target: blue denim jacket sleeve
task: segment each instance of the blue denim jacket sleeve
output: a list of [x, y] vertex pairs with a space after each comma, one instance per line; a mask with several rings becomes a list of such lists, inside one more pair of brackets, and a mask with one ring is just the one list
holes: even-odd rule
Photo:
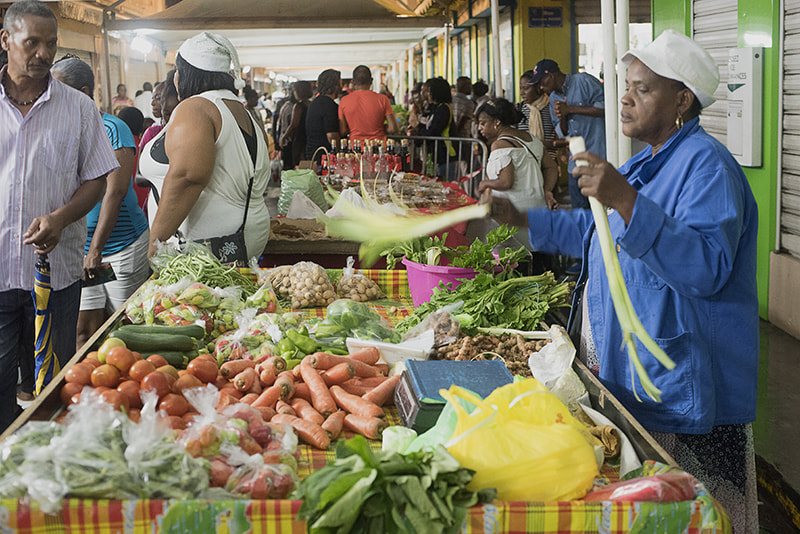
[[583, 253], [583, 242], [586, 232], [594, 224], [590, 210], [562, 210], [552, 211], [546, 208], [535, 208], [528, 210], [529, 235], [530, 242], [534, 249], [541, 252], [565, 254], [574, 257], [581, 257]]

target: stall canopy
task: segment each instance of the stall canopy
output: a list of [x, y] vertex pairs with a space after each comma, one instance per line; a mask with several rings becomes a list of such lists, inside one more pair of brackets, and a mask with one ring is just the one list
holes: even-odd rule
[[444, 19], [439, 16], [418, 16], [416, 12], [423, 2], [407, 2], [399, 0], [341, 0], [326, 2], [310, 0], [238, 0], [234, 2], [221, 2], [217, 0], [184, 0], [172, 7], [146, 18], [107, 20], [106, 27], [125, 39], [140, 35], [160, 41], [165, 50], [176, 50], [185, 39], [203, 30], [219, 32], [229, 38], [238, 49], [242, 64], [266, 69], [303, 79], [313, 78], [324, 68], [339, 68], [346, 78], [355, 65], [390, 65], [399, 60], [407, 49], [443, 27]]

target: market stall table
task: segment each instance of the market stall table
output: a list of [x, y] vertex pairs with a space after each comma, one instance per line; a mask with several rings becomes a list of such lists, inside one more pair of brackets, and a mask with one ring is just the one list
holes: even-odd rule
[[[0, 531], [7, 529], [21, 534], [55, 532], [137, 533], [228, 532], [305, 532], [305, 524], [294, 520], [302, 502], [289, 500], [226, 500], [220, 501], [188, 500], [184, 501], [136, 500], [129, 501], [65, 499], [60, 514], [48, 515], [27, 500], [0, 500]], [[531, 532], [560, 533], [583, 532], [587, 533], [662, 532], [672, 529], [676, 532], [730, 532], [730, 526], [726, 515], [712, 498], [705, 496], [692, 501], [672, 503], [624, 502], [586, 502], [581, 500], [543, 503], [497, 501], [470, 508], [463, 532], [471, 533], [484, 532], [523, 533]], [[640, 458], [675, 464], [608, 391], [578, 362], [574, 368], [588, 389], [594, 405], [626, 432]], [[363, 274], [376, 281], [387, 296], [387, 300], [376, 306], [378, 313], [394, 322], [412, 312], [405, 271], [363, 270]], [[0, 441], [27, 421], [53, 419], [62, 409], [57, 393], [64, 380], [65, 369], [11, 428], [0, 437]], [[302, 444], [299, 449], [298, 473], [302, 478], [334, 458], [333, 450], [321, 451]], [[112, 329], [122, 316], [120, 309], [69, 363], [77, 362]], [[601, 474], [611, 481], [619, 478], [614, 468], [606, 464]], [[386, 419], [392, 424], [400, 424], [396, 410], [389, 408]], [[303, 311], [308, 316], [324, 316], [324, 308]], [[382, 445], [373, 439], [370, 446], [377, 449]]]

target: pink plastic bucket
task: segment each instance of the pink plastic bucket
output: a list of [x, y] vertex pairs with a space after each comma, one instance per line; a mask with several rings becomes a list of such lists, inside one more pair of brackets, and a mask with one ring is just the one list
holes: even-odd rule
[[477, 274], [476, 269], [444, 266], [437, 266], [417, 263], [403, 258], [402, 263], [406, 266], [409, 288], [414, 306], [418, 306], [429, 301], [434, 290], [442, 280], [451, 289], [456, 287], [466, 280], [474, 278]]

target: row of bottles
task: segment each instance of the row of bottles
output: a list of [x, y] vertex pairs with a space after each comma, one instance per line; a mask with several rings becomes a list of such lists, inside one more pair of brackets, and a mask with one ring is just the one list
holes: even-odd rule
[[392, 140], [355, 140], [341, 139], [340, 144], [327, 154], [322, 156], [321, 175], [331, 174], [338, 175], [348, 178], [371, 180], [376, 178], [385, 179], [393, 172], [406, 172], [411, 170], [411, 163], [407, 140], [402, 140], [399, 146]]

